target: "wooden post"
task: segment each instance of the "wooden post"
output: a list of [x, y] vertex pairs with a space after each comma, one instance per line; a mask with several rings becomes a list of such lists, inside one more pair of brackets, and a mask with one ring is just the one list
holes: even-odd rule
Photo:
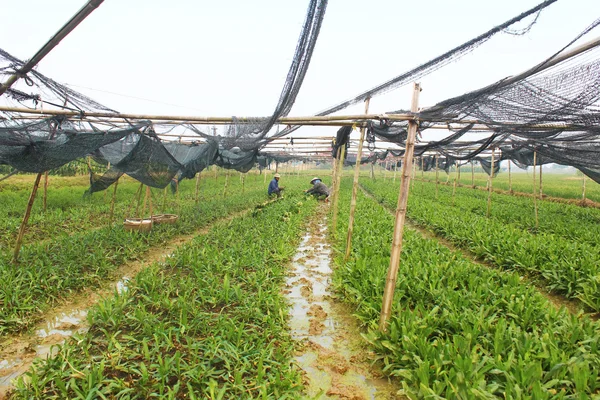
[[164, 188], [163, 193], [163, 199], [162, 208], [162, 212], [165, 213], [166, 203], [167, 194], [168, 188], [168, 184], [167, 187]]
[[149, 212], [150, 218], [152, 221], [153, 210], [153, 206], [151, 189], [148, 185], [147, 187], [147, 190], [149, 206]]
[[197, 204], [199, 201], [199, 192], [200, 176], [201, 172], [198, 172], [196, 176], [196, 180], [195, 197], [195, 203]]
[[393, 181], [395, 184], [397, 173], [397, 159], [394, 165], [394, 170]]
[[543, 186], [542, 171], [543, 167], [542, 163], [540, 163], [539, 168], [539, 197], [541, 201], [543, 198]]
[[143, 187], [143, 183], [140, 183], [140, 186], [136, 194], [137, 198], [137, 201], [134, 197], [134, 202], [138, 202], [137, 203], [135, 211], [134, 216], [138, 216], [139, 215], [139, 211], [141, 200], [141, 195]]
[[[411, 183], [413, 189], [414, 187], [414, 183], [416, 179], [416, 161], [414, 157], [413, 156], [413, 161], [412, 159], [413, 165], [413, 172], [412, 179]], [[397, 166], [397, 161], [396, 163], [396, 168]]]
[[141, 209], [138, 215], [137, 216], [142, 219], [144, 218], [144, 214], [149, 196], [150, 192], [150, 187], [148, 186], [146, 186], [146, 190], [145, 195], [143, 200], [143, 204]]
[[492, 148], [491, 165], [491, 170], [488, 179], [488, 193], [487, 210], [486, 215], [489, 219], [490, 216], [491, 210], [491, 199], [493, 184], [494, 170], [495, 164], [494, 166], [495, 158], [495, 148]]
[[534, 152], [533, 167], [533, 196], [534, 208], [535, 218], [536, 230], [539, 226], [538, 211], [537, 203], [536, 184], [536, 168], [537, 154], [535, 150]]
[[338, 161], [337, 174], [335, 188], [335, 195], [333, 199], [333, 220], [332, 222], [333, 234], [337, 236], [337, 230], [336, 232], [337, 225], [338, 209], [339, 195], [339, 191], [341, 183], [343, 176], [343, 165], [346, 149], [345, 145], [341, 147], [340, 155]]
[[229, 181], [229, 170], [226, 171], [225, 180], [223, 193], [223, 197], [227, 196], [226, 195], [228, 185]]
[[117, 189], [120, 177], [119, 179], [117, 179], [114, 185], [112, 199], [111, 198], [111, 203], [109, 219], [109, 224], [112, 224], [113, 219], [114, 215], [114, 208], [116, 199]]
[[[411, 165], [414, 152], [414, 146], [418, 123], [414, 121], [409, 121], [408, 133], [404, 158], [402, 169], [400, 191], [397, 205], [393, 239], [389, 269], [387, 274], [383, 298], [379, 327], [380, 331], [385, 332], [387, 329], [388, 321], [391, 315], [392, 306], [399, 266], [402, 249], [402, 244], [404, 227], [409, 190]], [[415, 83], [412, 98], [411, 111], [416, 113], [418, 110], [418, 103], [419, 93], [421, 89], [420, 85]]]
[[242, 188], [242, 195], [245, 191], [245, 174], [241, 174]]
[[587, 175], [583, 174], [582, 191], [582, 199], [585, 203], [586, 197], [586, 176]]
[[[348, 228], [344, 261], [347, 261], [350, 255], [351, 251], [354, 219], [356, 207], [356, 202], [360, 170], [360, 163], [362, 155], [363, 145], [365, 134], [365, 127], [363, 126], [360, 131], [360, 138], [357, 151], [357, 156], [354, 173], [352, 195], [350, 205], [350, 212]], [[370, 102], [370, 98], [365, 99], [365, 114], [368, 114]], [[395, 173], [394, 175], [394, 181], [395, 179]]]
[[49, 178], [48, 171], [45, 171], [44, 174], [44, 182], [43, 201], [43, 211], [46, 212], [47, 206], [47, 191]]
[[374, 167], [374, 163], [371, 163], [370, 174], [370, 176], [371, 180], [375, 180]]
[[475, 188], [474, 179], [474, 164], [472, 160], [471, 161], [471, 184], [472, 188]]
[[510, 159], [508, 161], [508, 173], [509, 189], [509, 193], [513, 193], [512, 185], [511, 168], [511, 163], [512, 163]]
[[439, 181], [439, 155], [436, 154], [435, 159], [435, 178], [436, 182], [435, 193], [435, 198], [438, 199]]
[[28, 221], [30, 217], [31, 211], [42, 175], [42, 173], [38, 173], [35, 180], [34, 184], [27, 206], [26, 211], [19, 229], [12, 260], [13, 263], [17, 263], [23, 238]]

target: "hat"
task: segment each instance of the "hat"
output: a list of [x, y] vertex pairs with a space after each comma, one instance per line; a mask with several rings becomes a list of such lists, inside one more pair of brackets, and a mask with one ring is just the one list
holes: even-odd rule
[[320, 178], [318, 177], [314, 177], [310, 182], [311, 184], [316, 180], [320, 180]]
[[276, 173], [274, 176], [274, 178], [280, 178], [280, 174]]

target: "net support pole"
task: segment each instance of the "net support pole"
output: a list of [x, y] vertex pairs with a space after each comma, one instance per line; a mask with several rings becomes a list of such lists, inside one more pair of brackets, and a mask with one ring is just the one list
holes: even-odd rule
[[262, 172], [264, 172], [264, 176], [263, 180], [266, 185], [267, 180], [267, 176], [266, 169]]
[[474, 179], [474, 164], [472, 160], [471, 163], [471, 184], [472, 188], [475, 188]]
[[344, 144], [341, 148], [340, 154], [338, 162], [336, 183], [335, 188], [335, 196], [333, 200], [333, 219], [332, 223], [333, 231], [334, 235], [338, 235], [336, 230], [337, 226], [338, 211], [339, 197], [339, 192], [343, 175], [343, 166], [346, 148]]
[[537, 201], [536, 184], [536, 169], [537, 157], [537, 153], [538, 152], [534, 151], [533, 158], [533, 198], [534, 208], [535, 220], [535, 224], [536, 230], [539, 226], [538, 211]]
[[436, 154], [435, 159], [435, 177], [436, 183], [435, 198], [438, 199], [439, 181], [439, 155]]
[[166, 203], [167, 194], [168, 186], [164, 188], [163, 193], [162, 211], [164, 213], [165, 213]]
[[200, 182], [201, 176], [200, 178], [201, 172], [198, 172], [196, 176], [196, 180], [195, 195], [195, 203], [197, 204], [199, 201], [199, 190]]
[[246, 193], [245, 192], [245, 174], [241, 174], [242, 191], [242, 194]]
[[396, 161], [394, 166], [394, 170], [393, 181], [395, 184], [397, 173], [397, 161]]
[[44, 174], [44, 182], [43, 201], [43, 212], [46, 212], [47, 206], [47, 193], [49, 177], [48, 171], [45, 171]]
[[[396, 213], [390, 263], [386, 279], [382, 304], [379, 326], [380, 331], [385, 332], [387, 329], [389, 319], [391, 315], [394, 294], [402, 249], [402, 244], [407, 205], [410, 185], [410, 175], [412, 159], [413, 159], [415, 141], [418, 124], [416, 121], [409, 121], [408, 132], [404, 160], [402, 165], [401, 182]], [[411, 111], [416, 113], [418, 110], [418, 100], [421, 89], [419, 84], [415, 83], [413, 89]]]
[[144, 219], [144, 214], [149, 197], [150, 193], [150, 187], [146, 185], [146, 189], [143, 201], [142, 207], [138, 216], [138, 218], [143, 219]]
[[[352, 194], [350, 205], [350, 211], [345, 252], [344, 261], [347, 261], [350, 255], [352, 242], [353, 228], [356, 207], [360, 168], [360, 163], [362, 155], [363, 145], [365, 134], [365, 127], [363, 126], [360, 130], [360, 139], [358, 145], [353, 181]], [[370, 102], [370, 98], [367, 98], [365, 102], [365, 114], [368, 114]], [[396, 175], [394, 172], [394, 182]]]
[[229, 181], [229, 170], [226, 171], [224, 187], [223, 192], [223, 197], [227, 196], [226, 195]]
[[101, 4], [105, 0], [89, 0], [62, 28], [45, 43], [43, 47], [14, 74], [9, 77], [4, 83], [0, 85], [0, 96], [6, 92], [18, 79], [24, 76], [32, 70], [53, 48], [61, 42], [61, 40], [74, 30], [79, 24]]
[[587, 175], [583, 174], [582, 191], [582, 201], [585, 202], [586, 198], [586, 176]]
[[511, 167], [511, 163], [512, 163], [510, 159], [509, 158], [508, 165], [508, 175], [509, 193], [513, 194], [512, 184]]
[[487, 208], [486, 217], [488, 218], [490, 217], [491, 209], [491, 199], [493, 187], [493, 181], [495, 169], [494, 170], [495, 164], [495, 148], [492, 148], [491, 163], [491, 170], [488, 179], [488, 193]]
[[371, 180], [375, 180], [374, 167], [374, 163], [371, 163], [370, 174], [370, 176]]
[[457, 163], [457, 172], [455, 175], [453, 184], [452, 199], [452, 205], [453, 207], [455, 202], [455, 198], [457, 183], [457, 178], [460, 170]]
[[20, 226], [14, 251], [13, 256], [12, 262], [17, 263], [20, 251], [22, 244], [23, 238], [28, 221], [30, 217], [31, 211], [37, 192], [42, 175], [42, 173], [38, 173], [34, 182], [33, 188], [31, 193], [29, 199], [24, 217]]
[[543, 167], [542, 163], [540, 163], [539, 168], [539, 199], [542, 200], [543, 198], [543, 172], [542, 174]]
[[117, 193], [117, 189], [120, 178], [115, 181], [115, 182], [113, 190], [113, 195], [112, 195], [110, 211], [109, 218], [109, 224], [112, 224], [113, 219], [114, 215], [114, 209], [116, 198]]
[[[413, 168], [411, 184], [413, 189], [414, 189], [414, 183], [416, 179], [416, 161], [414, 156], [412, 162], [413, 164]], [[396, 168], [397, 166], [397, 161], [396, 163]]]

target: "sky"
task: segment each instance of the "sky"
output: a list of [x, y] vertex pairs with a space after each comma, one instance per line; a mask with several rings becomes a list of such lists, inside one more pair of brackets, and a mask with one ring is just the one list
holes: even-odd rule
[[[39, 64], [38, 71], [120, 112], [131, 113], [210, 116], [269, 116], [274, 110], [292, 59], [309, 0], [227, 0], [215, 1], [179, 0], [106, 0]], [[406, 71], [470, 39], [538, 4], [542, 0], [423, 0], [416, 2], [385, 0], [330, 0], [309, 70], [290, 116], [312, 115]], [[600, 0], [559, 0], [544, 11], [531, 31], [523, 36], [500, 34], [465, 57], [422, 79], [421, 106], [428, 106], [523, 71], [553, 54], [600, 16]], [[1, 9], [4, 17], [0, 29], [0, 47], [22, 60], [29, 58], [74, 14], [85, 4], [84, 0], [27, 0], [2, 3]], [[410, 107], [411, 90], [409, 86], [372, 99], [370, 112], [377, 113]], [[305, 127], [298, 134], [332, 135], [336, 128]], [[344, 110], [344, 114], [363, 113], [363, 104]], [[595, 37], [599, 32], [592, 32], [585, 40]], [[527, 26], [529, 19], [514, 28]]]

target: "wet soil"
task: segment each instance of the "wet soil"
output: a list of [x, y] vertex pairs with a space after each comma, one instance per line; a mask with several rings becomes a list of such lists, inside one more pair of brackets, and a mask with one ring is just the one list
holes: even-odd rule
[[285, 293], [291, 305], [289, 326], [293, 337], [299, 344], [295, 358], [296, 362], [303, 371], [306, 397], [313, 399], [399, 399], [404, 398], [396, 394], [400, 388], [389, 381], [369, 362], [375, 358], [373, 353], [367, 349], [360, 335], [360, 328], [356, 320], [344, 305], [336, 302], [330, 290], [331, 262], [331, 249], [326, 237], [327, 227], [325, 220], [326, 206], [322, 205], [313, 218], [293, 260], [287, 280]]

